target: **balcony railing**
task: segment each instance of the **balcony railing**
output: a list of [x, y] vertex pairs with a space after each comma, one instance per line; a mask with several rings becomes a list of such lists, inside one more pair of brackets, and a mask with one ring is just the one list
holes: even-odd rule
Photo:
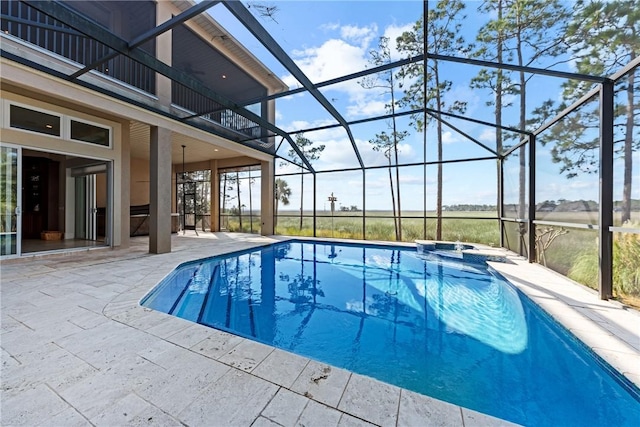
[[[83, 66], [88, 65], [100, 60], [113, 52], [109, 47], [80, 33], [58, 21], [17, 0], [2, 0], [1, 8], [2, 19], [0, 23], [0, 31], [37, 46], [51, 53], [58, 55]], [[200, 117], [231, 130], [246, 135], [247, 139], [256, 139], [255, 144], [262, 149], [272, 147], [272, 143], [268, 142], [266, 134], [258, 124], [242, 116], [205, 96], [173, 81], [172, 86], [172, 103], [196, 114], [201, 114]], [[123, 55], [119, 55], [96, 66], [95, 71], [151, 94], [156, 93], [156, 73], [151, 69]]]
[[199, 115], [198, 117], [211, 121], [226, 128], [245, 135], [250, 138], [267, 140], [260, 125], [251, 120], [200, 94], [173, 81], [172, 86], [172, 103], [187, 110]]
[[[48, 16], [16, 0], [2, 0], [1, 5], [2, 19], [0, 25], [1, 31], [53, 53], [84, 66], [88, 65], [103, 58], [112, 52], [110, 48], [99, 42], [91, 39]], [[147, 67], [124, 56], [120, 55], [97, 66], [94, 71], [102, 73], [148, 93], [155, 94], [155, 72]]]

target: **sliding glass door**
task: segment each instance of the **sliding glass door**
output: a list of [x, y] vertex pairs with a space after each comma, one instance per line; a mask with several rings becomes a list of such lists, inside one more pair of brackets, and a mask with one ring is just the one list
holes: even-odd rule
[[20, 203], [21, 193], [17, 190], [21, 188], [20, 157], [20, 148], [3, 144], [0, 147], [0, 257], [6, 257], [20, 254], [20, 232], [21, 228], [20, 224], [21, 210]]

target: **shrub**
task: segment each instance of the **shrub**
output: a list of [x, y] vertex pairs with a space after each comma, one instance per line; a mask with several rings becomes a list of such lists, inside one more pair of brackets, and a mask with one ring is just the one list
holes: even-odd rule
[[[629, 233], [614, 233], [613, 250], [613, 286], [615, 295], [638, 297], [640, 296], [640, 235]], [[598, 287], [598, 273], [599, 265], [598, 254], [592, 250], [585, 250], [579, 255], [568, 273], [568, 277], [579, 282], [595, 289]], [[631, 228], [640, 228], [640, 224], [628, 223], [624, 225]]]
[[[616, 233], [614, 240], [614, 266], [613, 270], [614, 292], [628, 295], [640, 297], [640, 235], [629, 233]], [[640, 224], [630, 225], [629, 227], [640, 228]]]
[[596, 289], [598, 288], [598, 281], [599, 261], [597, 252], [589, 250], [584, 250], [577, 258], [574, 264], [570, 268], [567, 276], [572, 279], [591, 288]]

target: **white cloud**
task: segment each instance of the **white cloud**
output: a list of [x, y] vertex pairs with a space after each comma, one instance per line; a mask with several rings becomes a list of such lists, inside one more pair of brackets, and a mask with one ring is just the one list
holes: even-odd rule
[[442, 137], [443, 135], [443, 143], [446, 144], [452, 144], [456, 142], [460, 142], [461, 140], [458, 133], [454, 133], [450, 131], [444, 131]]
[[[315, 132], [306, 135], [318, 145], [325, 145], [324, 151], [320, 154], [320, 158], [313, 163], [314, 168], [321, 170], [347, 168], [358, 167], [359, 165], [355, 152], [352, 145], [345, 132], [342, 128], [331, 129], [331, 130]], [[365, 165], [385, 165], [389, 163], [383, 152], [375, 151], [372, 144], [365, 140], [357, 139], [355, 141], [359, 153]], [[398, 144], [398, 155], [400, 164], [410, 162], [415, 158], [416, 153], [413, 147], [408, 144]], [[287, 145], [286, 150], [290, 149]]]
[[398, 52], [396, 48], [396, 39], [404, 33], [404, 32], [411, 31], [413, 26], [413, 22], [409, 24], [401, 25], [390, 25], [386, 27], [383, 36], [389, 38], [390, 43], [389, 43], [391, 58], [393, 61], [402, 59], [403, 55]]
[[[294, 89], [298, 88], [303, 86], [291, 75], [288, 75], [281, 77], [282, 80], [289, 88]], [[291, 97], [289, 96], [285, 98], [282, 99], [290, 99]]]
[[399, 145], [398, 143], [399, 161], [401, 163], [407, 163], [413, 160], [415, 160], [416, 153], [414, 149], [411, 145], [407, 144], [400, 143]]
[[[321, 127], [334, 124], [337, 122], [333, 119], [323, 119], [317, 120], [311, 122], [303, 120], [295, 120], [290, 123], [280, 126], [285, 130], [291, 132], [299, 130]], [[306, 133], [305, 136], [316, 143], [320, 144], [324, 140], [344, 137], [345, 133], [344, 129], [341, 127], [332, 127], [332, 128]]]
[[496, 136], [495, 129], [489, 128], [485, 129], [484, 129], [478, 138], [479, 141], [487, 143], [495, 143], [496, 139], [495, 140]]
[[450, 106], [455, 101], [462, 101], [466, 102], [466, 115], [474, 116], [470, 113], [477, 111], [479, 107], [486, 111], [486, 107], [478, 95], [478, 91], [469, 88], [467, 81], [456, 80], [451, 90], [445, 94], [445, 100]]
[[[356, 156], [351, 143], [347, 136], [337, 139], [329, 139], [321, 142], [326, 147], [318, 162], [318, 169], [333, 169], [357, 167], [359, 166]], [[366, 141], [356, 140], [356, 145], [365, 163], [371, 159], [379, 156], [383, 156], [382, 153], [375, 152], [370, 148], [370, 144]]]
[[347, 108], [347, 116], [351, 118], [352, 117], [372, 117], [386, 114], [386, 102], [368, 99], [362, 97], [356, 100], [355, 104], [349, 105]]
[[372, 24], [371, 26], [359, 27], [357, 26], [347, 25], [340, 28], [340, 33], [342, 38], [358, 43], [361, 47], [366, 49], [375, 37], [378, 31], [378, 28], [376, 24]]
[[328, 32], [337, 30], [340, 28], [340, 24], [338, 23], [327, 23], [325, 24], [324, 24], [319, 27], [320, 29]]
[[511, 106], [519, 100], [519, 98], [517, 95], [511, 94], [507, 94], [503, 96], [503, 106], [507, 107], [510, 106]]
[[[366, 64], [365, 51], [362, 47], [353, 45], [344, 40], [338, 39], [329, 39], [320, 46], [301, 50], [296, 50], [292, 54], [296, 63], [312, 82], [319, 82], [356, 72], [364, 68]], [[284, 76], [285, 83], [289, 83], [291, 76]]]
[[280, 159], [276, 161], [276, 163], [277, 168], [276, 169], [278, 174], [280, 174], [295, 173], [300, 172], [300, 167], [297, 166], [293, 164]]
[[[320, 28], [326, 31], [339, 31], [339, 36], [327, 40], [320, 45], [293, 51], [292, 56], [298, 66], [312, 82], [321, 82], [360, 71], [370, 66], [369, 61], [369, 50], [377, 46], [379, 30], [375, 23], [367, 26], [345, 25], [340, 26], [336, 23], [327, 23]], [[352, 118], [376, 116], [385, 113], [385, 101], [380, 98], [382, 92], [378, 89], [365, 89], [356, 81], [347, 81], [323, 89], [324, 94], [331, 91], [341, 92], [347, 95], [327, 96], [329, 98], [335, 98], [346, 104], [346, 117]], [[395, 50], [395, 39], [405, 31], [411, 30], [413, 23], [404, 25], [391, 25], [385, 28], [382, 34], [390, 39], [392, 60], [400, 59], [401, 55]], [[281, 77], [286, 84], [293, 88], [300, 87], [300, 83], [291, 75], [286, 75]]]

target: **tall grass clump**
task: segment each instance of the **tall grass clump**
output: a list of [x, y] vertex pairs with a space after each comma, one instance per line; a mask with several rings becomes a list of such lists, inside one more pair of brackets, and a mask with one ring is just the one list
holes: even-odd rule
[[[615, 233], [613, 241], [613, 279], [614, 295], [624, 298], [630, 297], [635, 299], [640, 298], [640, 235], [631, 233]], [[598, 287], [598, 275], [599, 261], [597, 252], [589, 249], [579, 254], [568, 273], [568, 277], [595, 289]], [[627, 223], [624, 227], [635, 228], [640, 228], [640, 223]]]
[[[617, 233], [614, 238], [614, 287], [617, 283], [619, 292], [628, 295], [636, 297], [640, 297], [640, 235], [629, 233]], [[640, 223], [631, 226], [636, 228], [640, 228]]]

